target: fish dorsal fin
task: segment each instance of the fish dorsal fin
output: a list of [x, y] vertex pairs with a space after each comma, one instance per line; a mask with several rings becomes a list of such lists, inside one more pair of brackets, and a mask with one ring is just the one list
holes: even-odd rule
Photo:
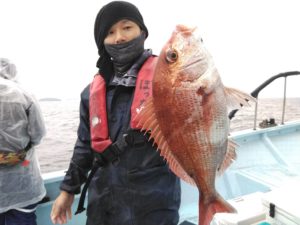
[[237, 155], [236, 154], [236, 149], [238, 145], [232, 140], [229, 139], [228, 141], [227, 150], [223, 161], [219, 168], [218, 167], [217, 174], [218, 176], [222, 175], [226, 169], [230, 166], [232, 162], [236, 160]]
[[141, 130], [146, 132], [150, 132], [150, 136], [149, 140], [153, 138], [158, 147], [157, 150], [160, 150], [160, 155], [166, 159], [168, 163], [170, 168], [174, 173], [176, 175], [186, 182], [195, 185], [194, 179], [190, 176], [186, 172], [178, 161], [176, 157], [172, 152], [168, 144], [166, 139], [162, 133], [158, 122], [156, 116], [153, 103], [153, 98], [149, 97], [145, 103], [142, 106], [139, 112], [136, 117], [136, 119], [138, 122], [138, 127], [142, 127]]
[[243, 106], [250, 106], [249, 102], [252, 101], [252, 102], [256, 102], [256, 99], [250, 95], [246, 93], [239, 90], [233, 88], [225, 87], [224, 89], [225, 93], [228, 110], [229, 111], [237, 109], [239, 109]]

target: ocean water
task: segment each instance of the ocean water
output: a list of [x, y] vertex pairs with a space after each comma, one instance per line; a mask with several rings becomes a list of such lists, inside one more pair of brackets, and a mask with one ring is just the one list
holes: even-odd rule
[[[47, 133], [41, 143], [36, 147], [41, 167], [43, 173], [54, 171], [67, 169], [73, 150], [74, 144], [76, 140], [78, 123], [79, 123], [79, 100], [64, 100], [62, 101], [40, 101], [40, 105], [45, 121]], [[277, 124], [281, 124], [283, 103], [282, 99], [272, 98], [263, 98], [258, 100], [258, 110], [257, 125], [264, 119], [274, 118]], [[244, 129], [253, 129], [254, 113], [255, 108], [253, 103], [252, 106], [239, 110], [231, 121], [230, 130], [232, 132]], [[288, 98], [286, 102], [285, 117], [285, 122], [293, 120], [300, 120], [300, 98]]]

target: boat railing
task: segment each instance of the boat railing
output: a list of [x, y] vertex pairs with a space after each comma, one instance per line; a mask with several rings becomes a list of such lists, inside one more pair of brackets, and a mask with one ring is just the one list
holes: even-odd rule
[[[254, 91], [251, 92], [251, 96], [255, 97], [258, 101], [258, 96], [261, 91], [274, 81], [279, 78], [285, 77], [284, 78], [283, 97], [283, 104], [281, 120], [281, 124], [284, 124], [285, 115], [286, 99], [287, 81], [287, 77], [291, 76], [300, 75], [300, 72], [298, 71], [290, 71], [288, 72], [280, 73], [270, 78], [257, 87]], [[255, 104], [254, 121], [253, 130], [256, 130], [257, 122], [257, 116], [258, 102], [257, 100]], [[232, 110], [229, 114], [229, 119], [232, 119], [235, 115], [238, 110], [237, 108], [236, 110]]]

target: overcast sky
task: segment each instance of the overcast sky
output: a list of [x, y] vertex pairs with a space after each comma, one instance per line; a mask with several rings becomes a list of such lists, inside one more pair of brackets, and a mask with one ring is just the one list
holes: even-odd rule
[[[163, 0], [132, 0], [131, 2], [137, 5], [144, 17], [145, 23], [149, 31], [149, 36], [146, 42], [146, 47], [153, 49], [154, 53], [159, 54], [160, 50], [169, 37], [177, 24], [184, 24], [190, 26], [197, 26], [208, 49], [212, 55], [225, 85], [250, 92], [269, 77], [282, 72], [300, 70], [300, 15], [299, 11], [300, 5], [299, 0]], [[97, 0], [0, 0], [0, 57], [10, 58], [17, 66], [20, 82], [38, 97], [79, 98], [80, 92], [92, 79], [97, 70], [95, 65], [98, 57], [93, 34], [94, 20], [101, 6], [109, 2]], [[300, 81], [300, 75], [288, 80], [289, 96], [300, 97], [299, 85]], [[282, 81], [277, 81], [269, 91], [265, 92], [266, 96], [278, 97], [283, 93]]]

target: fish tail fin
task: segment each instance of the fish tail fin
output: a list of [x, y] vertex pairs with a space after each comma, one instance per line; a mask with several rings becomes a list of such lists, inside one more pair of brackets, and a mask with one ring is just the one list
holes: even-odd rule
[[201, 201], [201, 196], [198, 198], [200, 198], [199, 201], [199, 224], [204, 225], [210, 225], [210, 223], [212, 220], [216, 212], [217, 213], [222, 213], [220, 212], [227, 213], [236, 213], [236, 210], [219, 195], [217, 195], [213, 200], [207, 201], [206, 199], [202, 199]]

